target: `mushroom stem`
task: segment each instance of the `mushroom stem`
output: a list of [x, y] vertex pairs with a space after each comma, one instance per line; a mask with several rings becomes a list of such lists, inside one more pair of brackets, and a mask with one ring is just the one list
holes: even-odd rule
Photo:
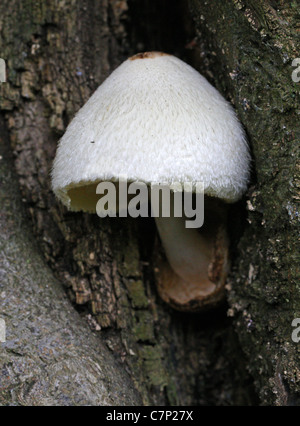
[[208, 267], [212, 252], [212, 243], [199, 233], [198, 229], [185, 227], [186, 217], [156, 217], [155, 219], [157, 228], [165, 251], [166, 256], [173, 271], [185, 281], [187, 281], [191, 284], [198, 284], [208, 273]]
[[167, 260], [158, 263], [158, 281], [159, 291], [163, 299], [177, 308], [184, 310], [192, 302], [199, 301], [199, 306], [215, 295], [221, 298], [221, 291], [226, 279], [228, 264], [228, 242], [226, 228], [227, 208], [215, 199], [205, 197], [205, 220], [203, 226], [199, 229], [185, 227], [186, 217], [174, 217], [174, 213], [169, 217], [155, 217], [156, 225]]

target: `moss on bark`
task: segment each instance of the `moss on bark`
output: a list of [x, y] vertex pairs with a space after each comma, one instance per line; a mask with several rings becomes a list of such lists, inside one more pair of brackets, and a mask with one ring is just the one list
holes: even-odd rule
[[291, 405], [300, 403], [300, 343], [293, 342], [291, 336], [293, 329], [291, 325], [293, 319], [300, 316], [299, 267], [299, 124], [299, 83], [292, 80], [292, 60], [299, 55], [299, 42], [297, 31], [299, 20], [299, 9], [294, 2], [289, 3], [281, 1], [231, 1], [227, 2], [192, 0], [191, 5], [198, 32], [198, 39], [206, 47], [202, 65], [203, 71], [233, 103], [248, 134], [253, 156], [253, 175], [250, 189], [244, 201], [247, 212], [244, 230], [239, 242], [234, 261], [229, 288], [230, 313], [233, 317], [241, 345], [248, 357], [248, 367], [255, 380], [262, 404]]

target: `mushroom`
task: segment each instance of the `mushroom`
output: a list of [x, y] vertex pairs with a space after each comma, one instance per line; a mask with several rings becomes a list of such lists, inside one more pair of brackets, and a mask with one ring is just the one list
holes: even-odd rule
[[[174, 56], [160, 52], [147, 52], [138, 54], [124, 61], [102, 84], [72, 120], [59, 144], [52, 172], [52, 187], [57, 197], [70, 209], [76, 211], [96, 212], [98, 197], [95, 190], [100, 182], [116, 182], [126, 177], [128, 182], [143, 182], [150, 186], [156, 182], [171, 187], [176, 183], [182, 184], [188, 182], [192, 185], [190, 191], [194, 192], [196, 183], [201, 181], [205, 195], [205, 224], [199, 229], [186, 227], [186, 217], [177, 217], [174, 213], [167, 217], [157, 216], [155, 220], [163, 249], [158, 248], [156, 254], [155, 269], [159, 294], [168, 303], [178, 310], [197, 310], [216, 303], [223, 297], [226, 278], [229, 269], [228, 240], [226, 228], [228, 204], [237, 201], [245, 191], [248, 182], [250, 157], [245, 135], [232, 107], [208, 81], [193, 68]], [[173, 206], [176, 195], [175, 190], [172, 194]]]

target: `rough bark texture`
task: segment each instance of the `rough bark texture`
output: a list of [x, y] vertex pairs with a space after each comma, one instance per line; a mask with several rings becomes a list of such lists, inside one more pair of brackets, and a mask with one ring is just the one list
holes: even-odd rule
[[[129, 372], [145, 404], [253, 405], [258, 402], [248, 370], [254, 379], [261, 403], [272, 404], [296, 403], [298, 396], [297, 346], [291, 341], [291, 322], [299, 309], [299, 291], [296, 280], [296, 227], [298, 218], [295, 205], [297, 194], [295, 172], [297, 152], [293, 137], [295, 127], [296, 89], [290, 77], [291, 70], [289, 62], [295, 53], [293, 45], [296, 10], [283, 7], [278, 18], [277, 9], [263, 2], [252, 1], [246, 6], [240, 2], [177, 1], [175, 6], [172, 0], [102, 0], [48, 0], [30, 1], [2, 0], [0, 6], [0, 51], [8, 66], [8, 82], [1, 85], [0, 107], [8, 131], [23, 199], [32, 219], [34, 234], [44, 257], [63, 286], [82, 318], [97, 334], [99, 339]], [[128, 56], [142, 50], [163, 50], [177, 55], [203, 72], [235, 105], [250, 137], [254, 156], [254, 178], [248, 201], [248, 225], [245, 220], [245, 200], [232, 209], [232, 234], [234, 267], [229, 285], [230, 310], [226, 304], [217, 310], [203, 314], [179, 314], [165, 306], [158, 297], [155, 289], [152, 259], [156, 234], [153, 220], [103, 219], [85, 214], [67, 212], [55, 199], [50, 189], [49, 174], [57, 143], [72, 117], [109, 73]], [[22, 320], [20, 309], [12, 304], [10, 316]], [[39, 294], [37, 306], [48, 305], [48, 298]], [[57, 310], [64, 309], [54, 293], [52, 302]], [[9, 391], [1, 403], [14, 403]], [[189, 3], [195, 20], [193, 24], [188, 8]]]
[[228, 2], [192, 0], [191, 5], [198, 33], [198, 39], [203, 41], [205, 48], [203, 67], [217, 86], [234, 104], [249, 136], [253, 154], [253, 175], [252, 184], [247, 195], [247, 223], [237, 248], [229, 288], [230, 310], [241, 345], [248, 357], [248, 369], [253, 377], [262, 404], [291, 405], [300, 404], [300, 344], [292, 341], [292, 319], [300, 317], [299, 232], [299, 83], [292, 80], [292, 60], [299, 56], [299, 2], [253, 0], [249, 1], [232, 0]]
[[0, 405], [34, 405], [138, 405], [141, 400], [122, 364], [117, 362], [107, 348], [80, 318], [39, 252], [32, 235], [32, 230], [28, 223], [28, 217], [21, 202], [17, 178], [12, 170], [12, 158], [4, 141], [5, 135], [1, 121], [0, 156], [0, 173], [1, 177], [0, 196], [1, 211], [0, 220], [1, 239], [0, 244], [0, 317], [6, 321], [6, 343], [0, 343]]

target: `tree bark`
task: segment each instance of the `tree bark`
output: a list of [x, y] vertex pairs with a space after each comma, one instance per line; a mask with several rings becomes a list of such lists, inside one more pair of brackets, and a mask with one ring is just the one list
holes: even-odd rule
[[292, 320], [300, 317], [299, 266], [299, 123], [299, 83], [291, 77], [295, 71], [293, 60], [299, 56], [299, 6], [298, 2], [267, 1], [257, 0], [251, 1], [207, 2], [199, 0], [191, 0], [191, 6], [198, 33], [198, 39], [203, 41], [205, 54], [203, 56], [202, 69], [235, 106], [248, 134], [253, 156], [253, 173], [251, 185], [245, 200], [247, 213], [243, 233], [236, 248], [230, 282], [228, 283], [230, 308], [229, 313], [234, 319], [234, 324], [242, 347], [248, 358], [248, 369], [253, 377], [261, 404], [274, 405], [300, 405], [300, 345], [292, 340]]
[[21, 200], [16, 177], [12, 170], [12, 159], [1, 121], [0, 156], [0, 172], [1, 176], [0, 197], [1, 206], [0, 225], [1, 236], [0, 247], [0, 305], [0, 318], [6, 322], [6, 342], [0, 343], [0, 405], [34, 405], [139, 405], [141, 400], [129, 376], [104, 345], [81, 319], [68, 300], [61, 286], [55, 278], [39, 252]]
[[[294, 39], [293, 29], [296, 10], [287, 16], [290, 25], [286, 26], [258, 1], [247, 5], [234, 1], [211, 6], [200, 0], [190, 0], [191, 16], [187, 1], [151, 0], [85, 0], [81, 1], [31, 0], [20, 2], [3, 0], [0, 5], [0, 51], [8, 66], [8, 82], [1, 85], [0, 107], [15, 162], [24, 208], [28, 210], [33, 227], [31, 242], [18, 249], [19, 257], [39, 265], [38, 269], [46, 271], [40, 253], [28, 246], [37, 246], [81, 317], [81, 322], [65, 301], [50, 272], [42, 272], [37, 280], [31, 269], [19, 273], [28, 275], [28, 292], [37, 281], [45, 289], [32, 296], [25, 310], [12, 300], [8, 316], [14, 320], [16, 330], [26, 326], [26, 345], [18, 333], [19, 348], [32, 346], [36, 358], [41, 346], [31, 339], [27, 313], [31, 321], [37, 317], [36, 308], [40, 309], [39, 320], [48, 324], [47, 335], [55, 333], [48, 306], [63, 320], [67, 316], [71, 329], [67, 342], [71, 345], [69, 361], [66, 344], [62, 350], [62, 359], [72, 363], [73, 352], [87, 360], [82, 366], [82, 377], [77, 396], [70, 400], [70, 404], [137, 404], [141, 400], [143, 404], [226, 405], [255, 405], [259, 393], [261, 403], [280, 405], [297, 401], [299, 389], [297, 363], [297, 348], [290, 339], [290, 321], [299, 309], [299, 296], [296, 292], [296, 271], [291, 262], [296, 252], [296, 214], [294, 202], [296, 183], [289, 187], [296, 162], [296, 151], [292, 139], [296, 101], [288, 67], [281, 63]], [[173, 311], [160, 300], [156, 292], [152, 258], [157, 245], [155, 226], [151, 219], [138, 220], [115, 218], [102, 219], [87, 214], [67, 212], [55, 199], [51, 191], [49, 175], [58, 140], [75, 113], [116, 66], [129, 56], [142, 50], [161, 50], [177, 55], [197, 68], [233, 102], [248, 133], [253, 148], [255, 172], [249, 198], [233, 208], [232, 213], [237, 220], [232, 221], [233, 269], [228, 287], [229, 302], [214, 311], [203, 314], [184, 314]], [[112, 365], [111, 357], [117, 358], [115, 382], [108, 392], [96, 389], [94, 398], [83, 398], [90, 369], [98, 376], [88, 355], [90, 344], [96, 358], [97, 344], [101, 346], [102, 361]], [[7, 367], [16, 355], [7, 349], [11, 344], [8, 326], [8, 339], [1, 362], [0, 382], [4, 380]], [[13, 397], [18, 381], [5, 382], [9, 392], [3, 392], [2, 404], [22, 403], [22, 397]], [[54, 369], [40, 368], [39, 373], [44, 383], [62, 375]], [[44, 400], [33, 385], [31, 396], [23, 403], [42, 405]], [[253, 13], [258, 15], [268, 30], [267, 40], [256, 27]], [[23, 224], [13, 232], [16, 240], [29, 225], [17, 220], [18, 209], [13, 209], [17, 222]], [[121, 389], [128, 384], [128, 395], [111, 395], [119, 385]], [[103, 382], [112, 384], [111, 370], [103, 370]], [[49, 393], [49, 403], [61, 402], [58, 395]], [[290, 138], [288, 147], [282, 147], [281, 138]], [[136, 390], [132, 390], [126, 372], [130, 374]], [[5, 269], [5, 283], [9, 282], [10, 270]], [[13, 181], [8, 185], [16, 192], [18, 187]], [[245, 205], [249, 206], [247, 216], [251, 223], [246, 223]], [[20, 293], [13, 286], [9, 294]], [[28, 369], [31, 361], [28, 357], [24, 363]], [[9, 230], [9, 219], [5, 214], [6, 226]], [[283, 43], [284, 49], [276, 47], [276, 43]], [[5, 315], [1, 303], [0, 318]], [[7, 251], [10, 245], [4, 241], [4, 247]], [[279, 73], [274, 80], [273, 70]], [[6, 154], [2, 161], [6, 166]]]

